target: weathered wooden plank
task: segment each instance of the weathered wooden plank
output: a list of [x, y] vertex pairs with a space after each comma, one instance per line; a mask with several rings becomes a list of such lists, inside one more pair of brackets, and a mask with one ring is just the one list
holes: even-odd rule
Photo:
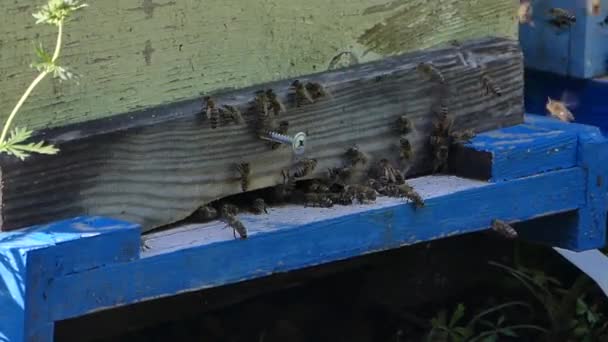
[[[292, 164], [292, 155], [288, 149], [271, 150], [255, 134], [254, 115], [245, 115], [245, 125], [225, 124], [214, 130], [201, 111], [201, 98], [159, 108], [43, 132], [42, 136], [48, 141], [59, 144], [62, 151], [58, 156], [38, 156], [23, 163], [6, 158], [2, 160], [2, 226], [5, 230], [82, 214], [111, 216], [142, 224], [145, 230], [183, 219], [200, 205], [242, 191], [234, 165], [238, 162], [251, 162], [251, 190], [276, 185], [283, 181], [280, 170]], [[342, 70], [313, 75], [306, 78], [324, 85], [331, 95], [313, 104], [290, 108], [277, 120], [289, 120], [291, 132], [309, 131], [307, 157], [319, 160], [314, 176], [323, 176], [327, 168], [340, 166], [346, 149], [356, 143], [370, 158], [370, 164], [383, 157], [398, 163], [399, 133], [396, 128], [397, 119], [405, 114], [417, 128], [408, 136], [414, 151], [414, 159], [403, 167], [413, 174], [428, 172], [431, 165], [428, 139], [433, 117], [431, 108], [437, 100], [436, 84], [414, 69], [421, 61], [431, 61], [443, 71], [452, 93], [445, 99], [455, 119], [456, 130], [466, 127], [482, 131], [523, 122], [523, 93], [522, 56], [516, 41], [490, 38], [468, 42], [462, 46], [403, 55]], [[217, 95], [217, 103], [248, 107], [256, 90], [272, 88], [288, 105], [288, 88], [293, 79]], [[481, 64], [503, 90], [502, 96], [484, 96], [479, 69], [472, 66]]]
[[[91, 2], [90, 7], [69, 24], [62, 63], [70, 66], [83, 76], [79, 85], [74, 83], [44, 82], [25, 107], [18, 123], [34, 129], [56, 126], [124, 113], [193, 97], [200, 92], [209, 92], [225, 88], [239, 88], [325, 70], [334, 58], [340, 56], [355, 56], [342, 61], [368, 62], [389, 55], [430, 47], [454, 39], [464, 40], [492, 35], [517, 38], [516, 11], [518, 0], [443, 0], [439, 3], [422, 0], [350, 0], [346, 1], [300, 0], [261, 1], [239, 0], [183, 1], [175, 0], [105, 0]], [[0, 108], [11, 108], [33, 77], [29, 65], [34, 57], [31, 41], [42, 40], [47, 47], [53, 44], [54, 34], [50, 28], [35, 25], [31, 14], [44, 0], [0, 1], [0, 12], [5, 14], [0, 22], [0, 78], [4, 80], [0, 89]], [[0, 119], [4, 120], [10, 110], [3, 110]]]

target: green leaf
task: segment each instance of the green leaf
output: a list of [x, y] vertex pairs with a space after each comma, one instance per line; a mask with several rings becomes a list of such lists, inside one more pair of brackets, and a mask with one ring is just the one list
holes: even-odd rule
[[40, 141], [36, 143], [26, 143], [24, 142], [32, 136], [33, 132], [24, 128], [15, 128], [9, 137], [5, 142], [0, 142], [0, 153], [6, 153], [14, 156], [22, 160], [26, 159], [28, 157], [33, 153], [52, 155], [57, 153], [59, 149], [52, 145], [45, 145], [43, 141]]
[[519, 337], [519, 336], [513, 329], [509, 328], [511, 327], [501, 328], [501, 333], [506, 336], [513, 337]]
[[581, 297], [577, 299], [576, 308], [576, 314], [578, 315], [582, 315], [586, 312], [588, 311], [587, 305], [586, 304]]
[[464, 304], [460, 303], [459, 303], [451, 318], [449, 325], [451, 327], [455, 326], [458, 321], [463, 318], [465, 310], [465, 308]]

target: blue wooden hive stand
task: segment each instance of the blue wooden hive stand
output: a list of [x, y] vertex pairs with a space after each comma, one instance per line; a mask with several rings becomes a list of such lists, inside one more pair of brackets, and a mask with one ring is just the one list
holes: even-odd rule
[[[484, 180], [477, 180], [459, 175], [428, 176], [412, 179], [410, 183], [425, 198], [426, 206], [418, 210], [405, 200], [379, 198], [375, 204], [328, 208], [305, 208], [293, 205], [270, 209], [269, 216], [239, 215], [251, 233], [247, 240], [234, 239], [231, 231], [221, 222], [183, 226], [145, 236], [147, 248], [143, 249], [138, 225], [101, 217], [82, 217], [0, 234], [0, 341], [53, 341], [54, 322], [103, 310], [154, 299], [238, 282], [436, 239], [488, 229], [493, 219], [523, 223], [521, 235], [529, 239], [576, 251], [599, 248], [605, 244], [608, 183], [608, 143], [597, 128], [578, 124], [567, 124], [541, 116], [527, 115], [524, 124], [480, 134], [458, 152], [460, 158], [468, 159]], [[559, 217], [551, 225], [535, 223], [542, 217], [550, 221], [557, 213]]]

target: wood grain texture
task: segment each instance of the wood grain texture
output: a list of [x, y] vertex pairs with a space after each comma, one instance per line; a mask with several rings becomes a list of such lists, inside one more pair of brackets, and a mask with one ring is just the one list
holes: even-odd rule
[[[155, 109], [42, 132], [41, 138], [59, 144], [62, 151], [58, 156], [38, 156], [22, 163], [7, 159], [2, 160], [2, 226], [5, 230], [83, 214], [111, 216], [140, 224], [147, 230], [185, 218], [200, 205], [242, 191], [234, 165], [238, 162], [251, 162], [251, 190], [272, 186], [283, 182], [280, 170], [293, 164], [291, 152], [285, 148], [273, 151], [255, 135], [254, 115], [245, 115], [245, 125], [225, 124], [213, 130], [201, 110], [201, 98]], [[403, 166], [411, 174], [428, 172], [431, 164], [428, 140], [432, 117], [431, 108], [437, 97], [433, 82], [414, 70], [419, 62], [430, 61], [443, 70], [451, 91], [446, 100], [455, 119], [456, 128], [475, 128], [479, 132], [523, 122], [523, 76], [522, 57], [517, 42], [506, 39], [490, 38], [468, 42], [462, 46], [403, 55], [342, 70], [310, 75], [305, 79], [322, 83], [331, 95], [313, 104], [297, 108], [292, 106], [277, 119], [290, 121], [290, 132], [309, 131], [307, 157], [319, 160], [314, 176], [323, 176], [329, 167], [341, 166], [346, 148], [356, 144], [371, 157], [370, 163], [385, 157], [397, 162], [399, 137], [396, 127], [397, 118], [405, 114], [417, 129], [408, 136], [415, 153], [412, 162]], [[255, 90], [273, 88], [289, 104], [287, 88], [293, 80], [286, 80], [257, 87], [216, 95], [217, 103], [236, 105], [244, 110], [252, 100]], [[503, 90], [502, 97], [483, 96], [479, 70], [470, 65], [482, 65]]]
[[[386, 56], [429, 47], [455, 39], [461, 40], [491, 36], [517, 38], [517, 0], [443, 0], [439, 3], [420, 0], [352, 0], [338, 1], [316, 0], [219, 0], [197, 1], [171, 0], [106, 0], [90, 2], [90, 7], [80, 13], [68, 24], [65, 49], [60, 63], [71, 67], [82, 76], [80, 84], [45, 81], [26, 105], [17, 123], [35, 129], [57, 126], [120, 114], [193, 97], [201, 92], [209, 92], [227, 88], [240, 88], [326, 70], [333, 60], [344, 52], [351, 52], [360, 63], [376, 60]], [[35, 24], [31, 15], [45, 0], [0, 1], [0, 12], [5, 14], [0, 24], [0, 77], [3, 81], [0, 90], [0, 120], [4, 121], [14, 103], [34, 77], [29, 65], [34, 58], [33, 42], [39, 40], [48, 47], [53, 45], [54, 34], [51, 28]], [[389, 46], [378, 44], [385, 40]]]

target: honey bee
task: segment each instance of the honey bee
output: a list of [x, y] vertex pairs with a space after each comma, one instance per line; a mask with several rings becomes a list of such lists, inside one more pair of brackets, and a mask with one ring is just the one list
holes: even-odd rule
[[466, 129], [466, 130], [454, 132], [451, 133], [452, 141], [455, 144], [462, 144], [467, 143], [476, 136], [476, 134], [473, 129]]
[[303, 104], [306, 103], [310, 104], [314, 103], [314, 100], [312, 96], [304, 83], [303, 83], [298, 80], [296, 80], [292, 83], [291, 88], [295, 94], [295, 98], [296, 106], [299, 107]]
[[416, 70], [430, 78], [432, 80], [437, 82], [441, 84], [445, 84], [446, 82], [445, 78], [442, 72], [435, 66], [432, 63], [428, 62], [423, 62], [418, 64]]
[[340, 205], [352, 205], [354, 200], [354, 199], [353, 195], [346, 191], [342, 191], [338, 193], [332, 193], [328, 194], [329, 198], [333, 201], [333, 203]]
[[413, 152], [411, 144], [407, 138], [401, 137], [400, 140], [400, 158], [407, 161], [411, 160], [413, 156]]
[[403, 176], [399, 170], [392, 166], [388, 159], [381, 159], [374, 168], [370, 169], [370, 176], [375, 179], [377, 179], [380, 183], [384, 185], [389, 184], [404, 184], [405, 180]]
[[277, 116], [283, 112], [285, 112], [285, 107], [278, 97], [276, 93], [271, 89], [266, 90], [266, 97], [268, 101], [270, 109], [271, 109], [275, 116]]
[[531, 2], [527, 0], [523, 0], [520, 4], [518, 11], [518, 16], [520, 25], [521, 24], [528, 24], [533, 27], [535, 26], [533, 21], [532, 20], [532, 16], [533, 12], [531, 4]]
[[319, 207], [328, 208], [333, 207], [333, 202], [329, 196], [325, 194], [312, 193], [308, 193], [306, 194], [305, 195], [305, 206], [308, 207]]
[[401, 184], [400, 188], [403, 193], [403, 197], [407, 198], [407, 199], [411, 200], [416, 208], [422, 208], [426, 205], [423, 199], [418, 192], [416, 192], [414, 188], [408, 184], [407, 183], [402, 185]]
[[236, 169], [238, 172], [240, 176], [241, 184], [242, 191], [245, 192], [248, 190], [250, 183], [250, 164], [248, 163], [241, 163], [237, 164]]
[[517, 232], [512, 226], [505, 222], [500, 220], [493, 220], [492, 222], [491, 229], [498, 233], [504, 237], [510, 239], [514, 239], [518, 238], [518, 234]]
[[236, 107], [235, 106], [227, 105], [223, 105], [220, 111], [221, 116], [226, 120], [228, 121], [232, 121], [236, 124], [241, 124], [244, 122], [241, 111]]
[[208, 96], [204, 97], [205, 103], [205, 113], [207, 118], [210, 122], [211, 127], [214, 129], [218, 127], [220, 117], [218, 108], [216, 106], [215, 100]]
[[363, 165], [367, 164], [368, 158], [366, 154], [361, 151], [357, 145], [354, 145], [347, 150], [345, 154], [346, 157], [352, 166], [354, 166], [359, 163]]
[[332, 168], [328, 169], [328, 177], [331, 183], [342, 185], [347, 184], [350, 179], [352, 175], [352, 169], [348, 167], [334, 167], [336, 168]]
[[236, 234], [238, 233], [241, 239], [245, 239], [248, 237], [248, 233], [246, 228], [243, 224], [236, 216], [232, 215], [229, 215], [225, 217], [225, 218], [227, 222], [227, 227], [231, 227], [233, 230], [233, 234], [236, 239]]
[[600, 13], [601, 7], [600, 0], [588, 0], [588, 13], [591, 15], [599, 15]]
[[218, 211], [213, 207], [208, 205], [206, 206], [201, 207], [196, 211], [195, 215], [198, 220], [205, 221], [209, 221], [217, 218], [218, 216]]
[[352, 198], [356, 199], [360, 204], [367, 204], [372, 202], [377, 199], [377, 195], [376, 190], [370, 187], [363, 185], [350, 185], [345, 188], [345, 192]]
[[330, 192], [330, 188], [326, 185], [321, 183], [321, 182], [314, 180], [316, 181], [311, 182], [308, 187], [308, 192], [321, 193], [328, 193]]
[[301, 178], [306, 176], [312, 173], [316, 167], [317, 165], [317, 160], [315, 159], [303, 159], [294, 165], [294, 172], [293, 174], [295, 178]]
[[253, 213], [257, 215], [260, 215], [264, 213], [268, 214], [266, 202], [262, 198], [258, 198], [253, 201], [252, 208], [251, 208]]
[[546, 104], [546, 108], [549, 113], [549, 116], [553, 117], [559, 120], [566, 122], [571, 122], [575, 120], [574, 116], [570, 110], [569, 110], [564, 102], [551, 99], [549, 96]]
[[283, 183], [279, 184], [274, 187], [274, 199], [280, 202], [283, 202], [289, 198], [292, 194], [295, 188], [296, 184], [295, 178], [289, 174], [289, 170], [283, 169], [281, 173], [283, 177]]
[[433, 153], [434, 153], [433, 166], [433, 173], [441, 173], [446, 171], [448, 165], [449, 151], [449, 145], [440, 145], [435, 147]]
[[453, 120], [449, 114], [449, 112], [446, 106], [442, 104], [439, 110], [436, 114], [436, 118], [433, 123], [434, 135], [441, 136], [447, 136], [451, 130], [453, 125]]
[[328, 94], [326, 90], [324, 88], [320, 83], [312, 82], [307, 82], [306, 85], [306, 89], [311, 96], [313, 100], [313, 101], [323, 97], [326, 97]]
[[398, 120], [398, 131], [402, 134], [407, 134], [411, 133], [414, 129], [413, 122], [405, 116], [401, 116]]
[[[289, 121], [286, 120], [279, 122], [279, 127], [275, 130], [280, 134], [287, 134], [289, 129]], [[274, 149], [278, 149], [282, 144], [274, 142], [271, 142], [271, 148]]]
[[231, 204], [224, 204], [221, 208], [222, 216], [227, 222], [227, 227], [232, 227], [234, 236], [236, 239], [236, 234], [238, 233], [241, 239], [246, 239], [248, 236], [247, 229], [242, 223], [236, 216], [238, 213], [238, 207]]
[[552, 8], [548, 11], [552, 18], [549, 21], [551, 24], [559, 28], [568, 27], [576, 23], [576, 17], [568, 11], [564, 9], [560, 8]]
[[487, 73], [483, 72], [481, 78], [481, 82], [484, 89], [484, 95], [486, 96], [490, 94], [499, 97], [503, 94], [502, 90]]

